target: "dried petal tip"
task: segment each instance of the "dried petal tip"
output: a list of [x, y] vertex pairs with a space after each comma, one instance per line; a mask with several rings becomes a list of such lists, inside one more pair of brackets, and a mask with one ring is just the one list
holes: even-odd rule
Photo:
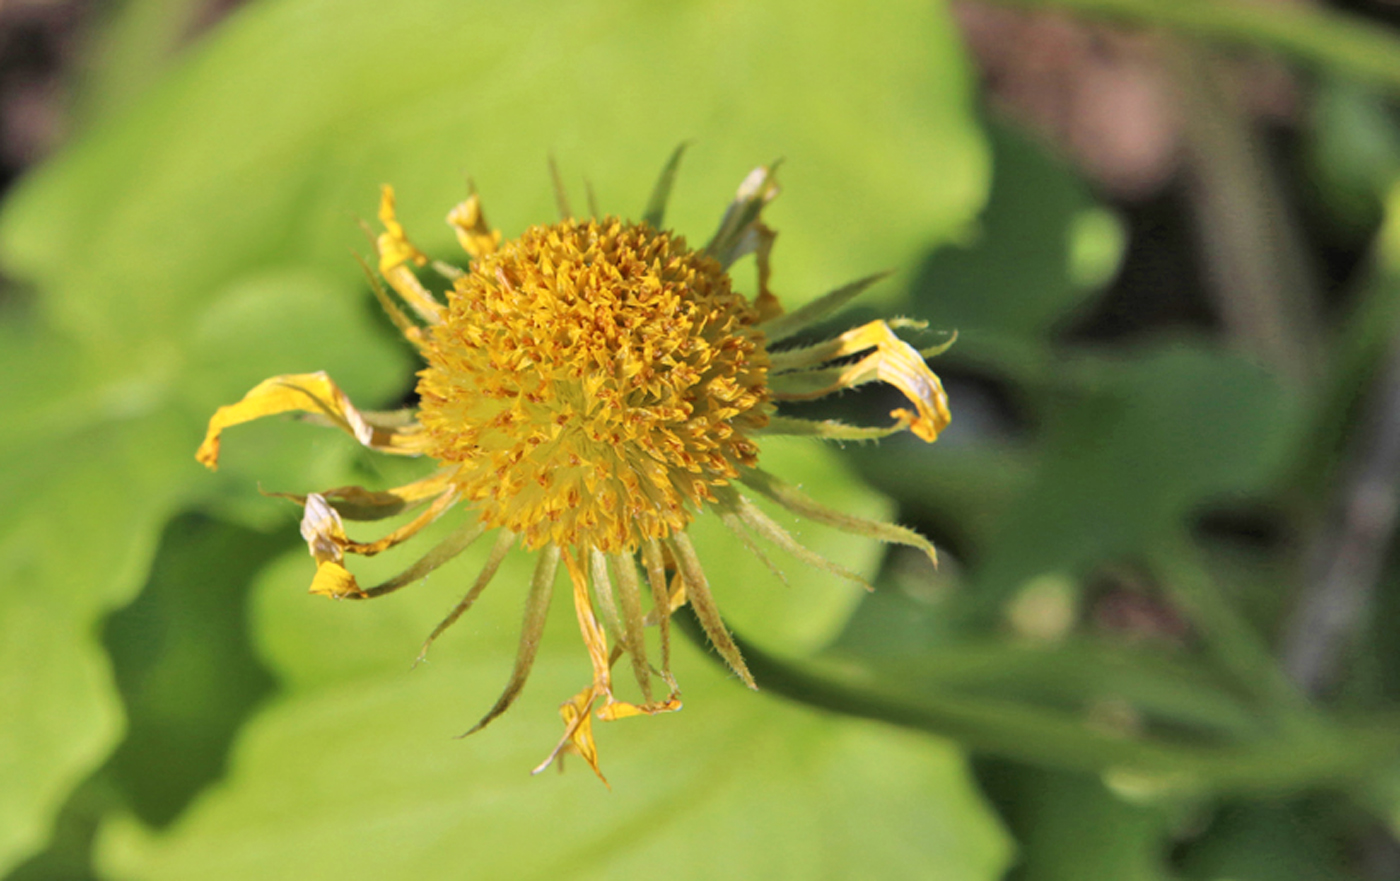
[[[899, 388], [914, 406], [916, 410], [901, 408], [890, 412], [893, 418], [923, 440], [932, 443], [951, 421], [947, 396], [938, 378], [928, 367], [919, 351], [898, 337], [886, 321], [875, 321], [844, 333], [828, 342], [785, 351], [772, 356], [772, 389], [775, 400], [809, 400], [875, 381], [881, 381]], [[833, 361], [868, 352], [854, 363], [829, 366]]]
[[309, 592], [334, 598], [363, 597], [364, 593], [343, 564], [344, 550], [349, 541], [345, 534], [341, 517], [321, 494], [308, 494], [301, 526], [301, 534], [308, 544], [308, 550], [317, 563], [317, 570]]

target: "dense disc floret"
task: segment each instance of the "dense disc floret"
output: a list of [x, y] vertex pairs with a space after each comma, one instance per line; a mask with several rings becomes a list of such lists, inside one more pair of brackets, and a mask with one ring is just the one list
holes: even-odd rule
[[757, 448], [745, 433], [768, 422], [767, 353], [755, 325], [757, 315], [714, 258], [687, 248], [684, 239], [640, 225], [609, 218], [536, 227], [480, 261], [454, 282], [443, 323], [434, 327], [424, 353], [429, 366], [419, 374], [420, 420], [428, 434], [429, 456], [462, 466], [453, 480], [465, 498], [476, 502], [484, 523], [518, 532], [527, 546], [591, 547], [610, 552], [635, 549], [643, 538], [663, 538], [683, 530], [703, 503], [714, 500], [713, 489], [738, 477], [738, 467], [756, 464]]

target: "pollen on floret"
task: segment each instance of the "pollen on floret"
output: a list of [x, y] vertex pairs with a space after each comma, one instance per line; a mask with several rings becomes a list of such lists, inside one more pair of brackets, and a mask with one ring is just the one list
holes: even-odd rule
[[505, 527], [519, 534], [527, 546], [593, 547], [606, 552], [635, 551], [642, 539], [661, 539], [684, 529], [717, 487], [727, 484], [757, 462], [757, 448], [745, 433], [765, 426], [769, 418], [768, 361], [755, 311], [714, 258], [688, 248], [683, 238], [639, 224], [606, 218], [536, 226], [479, 261], [453, 282], [443, 322], [433, 328], [423, 352], [428, 365], [419, 375], [420, 421], [427, 433], [427, 454], [444, 463], [462, 464], [453, 480], [489, 527]]

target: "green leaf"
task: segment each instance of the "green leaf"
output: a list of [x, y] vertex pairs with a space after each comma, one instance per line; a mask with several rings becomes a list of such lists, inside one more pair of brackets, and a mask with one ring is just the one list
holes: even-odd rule
[[[144, 580], [162, 527], [172, 513], [198, 497], [211, 495], [221, 483], [198, 466], [191, 454], [202, 434], [203, 414], [210, 412], [209, 393], [186, 375], [183, 389], [172, 372], [182, 360], [192, 367], [229, 351], [215, 338], [198, 334], [169, 340], [142, 360], [112, 360], [46, 334], [34, 333], [25, 370], [34, 380], [6, 390], [6, 426], [0, 433], [0, 496], [16, 501], [0, 517], [0, 687], [8, 709], [0, 729], [0, 868], [42, 845], [49, 821], [71, 788], [104, 760], [122, 733], [122, 714], [107, 660], [96, 638], [99, 618], [134, 597]], [[361, 350], [338, 354], [330, 346], [311, 344], [302, 351], [324, 365], [343, 366], [348, 374], [376, 368], [396, 387], [398, 356], [369, 341], [367, 312], [357, 312], [352, 301], [315, 301], [314, 290], [285, 296], [288, 334], [312, 340], [327, 330]], [[265, 521], [275, 508], [259, 497], [256, 510], [247, 507], [257, 483], [244, 471], [240, 496], [255, 520]], [[316, 474], [304, 455], [278, 455], [295, 473]], [[298, 316], [296, 303], [306, 295], [317, 303], [313, 320], [309, 310]], [[231, 512], [239, 507], [237, 495], [222, 505]], [[237, 454], [223, 479], [239, 471]], [[184, 394], [201, 403], [188, 407]]]
[[531, 555], [513, 553], [479, 604], [435, 646], [429, 666], [408, 670], [419, 640], [454, 597], [483, 555], [456, 561], [413, 590], [365, 603], [333, 603], [305, 594], [311, 563], [298, 552], [270, 571], [258, 590], [256, 619], [266, 655], [291, 690], [251, 722], [233, 758], [230, 778], [166, 833], [154, 833], [130, 818], [114, 819], [99, 838], [98, 865], [114, 876], [147, 878], [325, 878], [366, 875], [384, 879], [438, 877], [469, 869], [474, 875], [519, 877], [711, 877], [737, 867], [763, 877], [851, 876], [990, 879], [1000, 876], [1007, 859], [1007, 845], [972, 787], [960, 758], [948, 745], [882, 725], [828, 716], [743, 689], [730, 675], [681, 640], [675, 665], [687, 706], [678, 714], [594, 724], [611, 793], [580, 763], [531, 781], [528, 774], [563, 730], [554, 708], [591, 678], [567, 598], [558, 596], [533, 675], [517, 706], [477, 735], [454, 741], [490, 703], [505, 680]]
[[1040, 572], [1075, 569], [1092, 561], [1140, 552], [1181, 529], [1185, 518], [1206, 503], [1228, 501], [1261, 489], [1277, 472], [1296, 435], [1300, 413], [1295, 402], [1270, 376], [1237, 357], [1176, 345], [1104, 368], [1101, 387], [1053, 412], [1043, 467], [1014, 505], [976, 578], [985, 590], [1001, 594]]
[[[24, 456], [6, 455], [0, 462], [0, 495], [11, 502], [0, 521], [0, 690], [6, 710], [0, 726], [0, 867], [8, 867], [45, 842], [49, 822], [71, 789], [103, 760], [122, 730], [122, 714], [102, 649], [93, 637], [96, 618], [139, 588], [172, 488], [168, 474], [150, 473], [150, 462], [132, 452], [137, 448], [156, 457], [169, 450], [169, 420], [148, 416], [120, 426], [100, 425], [71, 437], [62, 449], [37, 449]], [[126, 492], [134, 483], [144, 492], [133, 499]]]
[[[744, 173], [759, 163], [784, 155], [784, 195], [769, 215], [784, 237], [776, 255], [778, 282], [798, 302], [871, 270], [909, 265], [916, 253], [963, 226], [984, 197], [986, 173], [977, 129], [966, 113], [967, 80], [947, 17], [934, 7], [905, 0], [871, 10], [836, 6], [816, 14], [803, 3], [718, 8], [706, 3], [661, 7], [635, 0], [627, 5], [487, 4], [427, 0], [398, 4], [392, 17], [368, 1], [290, 0], [248, 7], [133, 113], [97, 132], [22, 187], [0, 231], [0, 250], [12, 271], [45, 287], [49, 313], [85, 338], [141, 340], [202, 308], [205, 293], [255, 263], [312, 263], [348, 281], [358, 270], [345, 256], [358, 239], [350, 218], [372, 216], [379, 183], [395, 183], [403, 222], [426, 251], [446, 255], [451, 237], [441, 217], [466, 193], [465, 174], [474, 176], [490, 219], [510, 235], [553, 215], [545, 157], [553, 150], [569, 184], [589, 178], [605, 209], [630, 214], [677, 142], [694, 137], [672, 199], [672, 222], [696, 241], [708, 235]], [[140, 290], [144, 309], [128, 309], [124, 293]], [[821, 114], [797, 112], [819, 100]]]
[[912, 295], [917, 313], [939, 328], [957, 328], [960, 338], [953, 354], [979, 345], [983, 336], [1038, 340], [1096, 295], [1100, 284], [1116, 269], [1123, 245], [1114, 220], [1095, 205], [1086, 187], [1068, 167], [1052, 158], [1044, 147], [1010, 125], [991, 123], [988, 128], [993, 152], [994, 173], [989, 200], [975, 235], [967, 241], [934, 252], [925, 261], [915, 282]]
[[1321, 881], [1325, 879], [1358, 878], [1352, 860], [1343, 852], [1349, 838], [1360, 835], [1352, 807], [1318, 795], [1313, 797], [1260, 803], [1230, 801], [1222, 805], [1204, 833], [1179, 850], [1180, 877], [1194, 881], [1213, 881], [1222, 877], [1244, 881]]
[[109, 618], [103, 632], [129, 719], [128, 733], [108, 764], [113, 783], [123, 789], [128, 805], [146, 821], [159, 826], [176, 817], [199, 790], [222, 774], [226, 750], [249, 708], [268, 695], [274, 685], [267, 671], [258, 665], [247, 644], [245, 601], [250, 578], [275, 554], [301, 542], [291, 529], [262, 534], [197, 516], [182, 516], [169, 521], [147, 586], [135, 601]]
[[1168, 812], [1163, 806], [1130, 804], [1110, 791], [1098, 777], [1046, 770], [1004, 762], [983, 762], [978, 770], [990, 796], [1002, 807], [1022, 847], [1022, 860], [1011, 877], [1015, 881], [1076, 881], [1087, 878], [1111, 878], [1120, 881], [1164, 881], [1171, 877], [1166, 865], [1171, 830]]
[[8, 550], [0, 596], [6, 713], [0, 735], [0, 872], [37, 846], [63, 794], [105, 758], [121, 733], [120, 714], [106, 661], [93, 637], [100, 617], [134, 597], [147, 571], [160, 528], [175, 512], [197, 504], [253, 526], [287, 518], [291, 509], [257, 496], [257, 488], [306, 491], [350, 480], [373, 483], [394, 470], [332, 433], [275, 420], [234, 430], [219, 475], [203, 473], [191, 457], [209, 413], [274, 372], [327, 369], [361, 406], [390, 405], [411, 386], [413, 368], [382, 317], [373, 315], [351, 250], [368, 250], [353, 220], [373, 215], [378, 184], [395, 183], [403, 219], [424, 250], [446, 258], [455, 248], [441, 219], [474, 174], [490, 218], [509, 235], [553, 216], [545, 157], [553, 151], [571, 188], [589, 177], [606, 210], [631, 212], [678, 141], [693, 138], [667, 214], [694, 241], [704, 241], [747, 170], [783, 154], [785, 194], [769, 218], [784, 234], [775, 256], [777, 286], [793, 304], [875, 269], [910, 266], [915, 255], [964, 226], [986, 194], [986, 164], [977, 125], [968, 112], [970, 81], [948, 15], [939, 5], [903, 0], [870, 9], [779, 4], [497, 4], [420, 0], [396, 4], [392, 16], [370, 0], [284, 0], [245, 6], [149, 89], [128, 65], [122, 94], [142, 93], [129, 111], [101, 119], [64, 153], [22, 182], [0, 212], [0, 264], [37, 290], [33, 325], [0, 328], [0, 367], [27, 380], [0, 388], [0, 490], [17, 505], [0, 520], [0, 545]]

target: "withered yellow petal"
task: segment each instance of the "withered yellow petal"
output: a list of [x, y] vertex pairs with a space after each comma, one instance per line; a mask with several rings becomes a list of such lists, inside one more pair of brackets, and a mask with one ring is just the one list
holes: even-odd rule
[[583, 758], [606, 787], [611, 787], [599, 766], [596, 744], [592, 734], [592, 721], [590, 710], [598, 695], [595, 686], [589, 686], [561, 705], [560, 715], [565, 724], [565, 733], [551, 752], [531, 773], [537, 775], [546, 769], [563, 753], [573, 753]]
[[[928, 367], [919, 351], [896, 335], [888, 323], [880, 319], [846, 332], [828, 342], [778, 353], [772, 356], [774, 398], [781, 400], [811, 399], [876, 380], [896, 386], [915, 405], [915, 411], [901, 408], [891, 412], [891, 417], [908, 422], [910, 432], [928, 442], [933, 442], [951, 420], [947, 396], [938, 378]], [[868, 355], [849, 365], [824, 368], [831, 361], [869, 351]]]
[[358, 585], [354, 576], [339, 563], [329, 562], [319, 563], [309, 593], [329, 597], [335, 599], [356, 599], [365, 597], [365, 593]]
[[425, 320], [433, 324], [442, 323], [443, 307], [423, 285], [408, 265], [425, 266], [429, 259], [410, 242], [402, 226], [396, 219], [394, 190], [386, 184], [382, 188], [379, 218], [386, 230], [376, 238], [380, 273], [399, 296]]
[[380, 272], [387, 275], [393, 269], [407, 262], [420, 266], [426, 265], [428, 258], [410, 242], [402, 225], [396, 220], [395, 193], [391, 186], [383, 185], [381, 189], [381, 198], [379, 210], [379, 218], [386, 231], [378, 237], [377, 244]]
[[412, 433], [376, 426], [351, 404], [348, 398], [323, 370], [315, 373], [276, 376], [259, 383], [237, 403], [220, 407], [209, 422], [205, 438], [196, 454], [197, 460], [212, 470], [217, 470], [221, 434], [227, 428], [267, 416], [290, 412], [301, 412], [319, 415], [356, 438], [360, 443], [377, 451], [416, 456], [420, 451]]
[[447, 216], [447, 222], [452, 226], [463, 249], [475, 259], [479, 259], [494, 253], [500, 245], [501, 233], [491, 229], [484, 217], [479, 196], [473, 193], [470, 197], [453, 208]]

